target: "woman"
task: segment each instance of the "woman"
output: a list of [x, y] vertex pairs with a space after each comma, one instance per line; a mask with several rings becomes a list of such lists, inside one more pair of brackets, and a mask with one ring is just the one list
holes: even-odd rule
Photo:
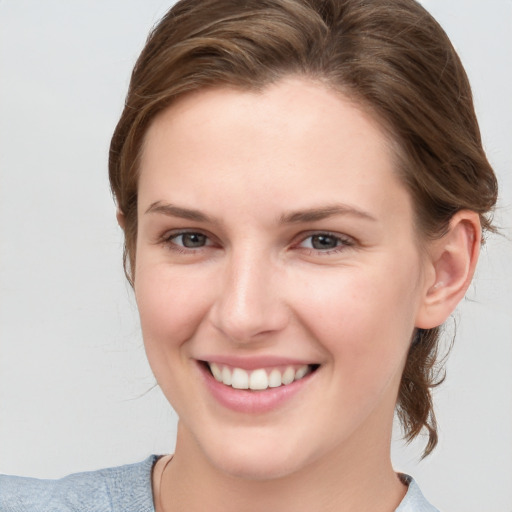
[[292, 510], [432, 510], [410, 478], [394, 474], [388, 452], [395, 405], [409, 440], [427, 430], [426, 455], [435, 447], [437, 435], [430, 390], [434, 384], [438, 329], [465, 294], [475, 268], [482, 231], [492, 229], [487, 216], [496, 201], [496, 180], [482, 150], [468, 82], [455, 52], [440, 27], [414, 2], [185, 1], [176, 5], [153, 32], [135, 67], [125, 108], [111, 144], [110, 177], [126, 242], [126, 272], [135, 289], [147, 354], [158, 383], [180, 417], [175, 454], [135, 466], [68, 478], [52, 484], [3, 479], [5, 507], [14, 499], [55, 504], [77, 501], [87, 509], [112, 506], [128, 510], [170, 510], [236, 509], [259, 510], [278, 506]]

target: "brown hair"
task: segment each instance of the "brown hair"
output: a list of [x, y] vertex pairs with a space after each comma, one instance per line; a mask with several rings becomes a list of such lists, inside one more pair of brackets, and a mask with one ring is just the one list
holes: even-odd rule
[[[389, 130], [398, 148], [398, 172], [413, 197], [419, 233], [428, 238], [442, 235], [454, 213], [462, 209], [469, 209], [479, 213], [484, 230], [493, 229], [488, 215], [497, 200], [497, 181], [483, 151], [468, 80], [462, 65], [446, 34], [435, 20], [415, 0], [181, 0], [169, 11], [151, 33], [134, 68], [124, 110], [112, 138], [109, 165], [111, 186], [119, 208], [125, 218], [125, 268], [130, 282], [133, 277], [137, 224], [137, 199], [138, 165], [145, 134], [154, 117], [180, 95], [206, 87], [224, 85], [257, 91], [289, 74], [310, 77], [342, 92], [370, 111]], [[437, 384], [437, 358], [439, 328], [417, 331], [410, 349], [397, 400], [397, 411], [407, 440], [413, 440], [425, 427], [429, 437], [424, 456], [430, 453], [437, 443], [437, 430], [430, 389]]]

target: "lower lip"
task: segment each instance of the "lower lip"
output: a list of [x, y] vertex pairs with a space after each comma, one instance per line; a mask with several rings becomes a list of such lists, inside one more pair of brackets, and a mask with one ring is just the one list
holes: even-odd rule
[[289, 401], [308, 383], [315, 372], [309, 374], [301, 379], [290, 384], [259, 391], [243, 390], [233, 388], [217, 381], [203, 363], [198, 363], [208, 389], [215, 399], [222, 405], [227, 408], [237, 412], [256, 414], [266, 413], [276, 409], [282, 406]]

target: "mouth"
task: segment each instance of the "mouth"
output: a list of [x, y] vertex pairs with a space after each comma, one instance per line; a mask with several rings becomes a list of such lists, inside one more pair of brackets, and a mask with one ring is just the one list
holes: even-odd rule
[[319, 368], [320, 364], [287, 365], [257, 368], [250, 370], [209, 361], [203, 361], [201, 362], [217, 382], [231, 388], [239, 390], [264, 391], [273, 388], [279, 388], [288, 386], [293, 383], [301, 380], [313, 373]]

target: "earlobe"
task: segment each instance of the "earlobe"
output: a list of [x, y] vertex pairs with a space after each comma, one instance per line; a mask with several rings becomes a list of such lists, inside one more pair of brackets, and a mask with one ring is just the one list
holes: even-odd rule
[[450, 315], [464, 296], [471, 282], [476, 266], [480, 249], [481, 229], [479, 216], [475, 211], [463, 210], [456, 213], [451, 220], [446, 234], [441, 238], [432, 242], [430, 246], [429, 264], [432, 270], [429, 274], [429, 281], [425, 283], [425, 288], [421, 306], [416, 321], [416, 327], [427, 329], [441, 325]]
[[118, 208], [116, 212], [116, 215], [117, 221], [119, 225], [123, 230], [124, 232], [125, 228], [125, 216], [123, 212]]

